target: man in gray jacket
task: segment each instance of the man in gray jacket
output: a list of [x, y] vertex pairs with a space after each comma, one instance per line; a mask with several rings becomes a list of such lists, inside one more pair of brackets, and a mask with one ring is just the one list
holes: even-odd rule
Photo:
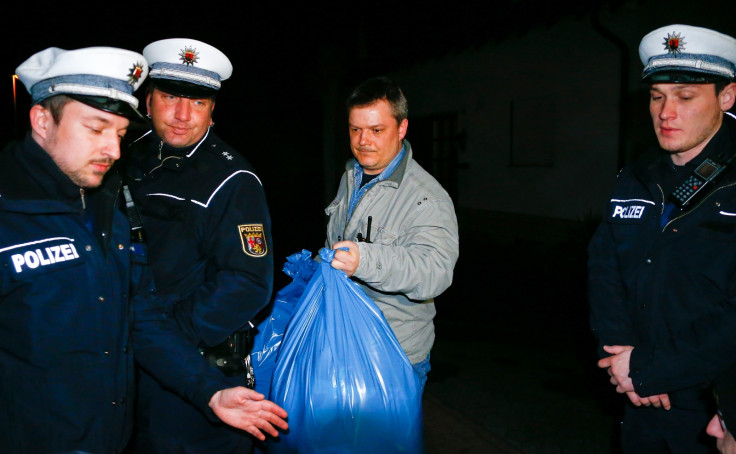
[[449, 287], [459, 252], [458, 228], [453, 204], [448, 194], [434, 178], [412, 159], [411, 145], [404, 138], [408, 129], [407, 101], [399, 87], [387, 77], [368, 79], [358, 86], [348, 98], [347, 103], [350, 142], [354, 158], [348, 161], [335, 199], [325, 210], [329, 217], [326, 246], [336, 250], [332, 267], [343, 271], [354, 279], [380, 308], [419, 377], [422, 391], [430, 368], [429, 355], [435, 338], [433, 320], [436, 313], [433, 299]]

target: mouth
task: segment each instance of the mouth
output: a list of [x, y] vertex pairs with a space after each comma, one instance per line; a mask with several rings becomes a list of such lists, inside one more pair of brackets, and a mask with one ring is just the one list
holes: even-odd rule
[[670, 136], [676, 134], [679, 130], [680, 129], [670, 127], [660, 126], [660, 133], [665, 136]]
[[178, 122], [172, 123], [166, 123], [165, 125], [169, 130], [170, 131], [175, 134], [183, 134], [187, 133], [190, 129], [190, 127], [185, 123], [177, 121]]
[[103, 160], [105, 161], [94, 161], [90, 162], [90, 165], [96, 172], [101, 173], [105, 173], [109, 170], [112, 165], [112, 161], [108, 160]]
[[171, 132], [175, 134], [176, 135], [183, 135], [188, 133], [189, 129], [184, 127], [179, 127], [171, 126]]

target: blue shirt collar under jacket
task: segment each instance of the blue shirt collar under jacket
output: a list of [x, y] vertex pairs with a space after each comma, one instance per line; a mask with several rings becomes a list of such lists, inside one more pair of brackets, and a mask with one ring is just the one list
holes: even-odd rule
[[349, 205], [348, 212], [348, 222], [354, 210], [354, 209], [358, 202], [368, 190], [380, 181], [383, 181], [391, 175], [402, 160], [405, 154], [405, 147], [402, 143], [402, 147], [400, 151], [397, 155], [381, 173], [375, 178], [362, 187], [360, 185], [363, 175], [363, 169], [357, 160], [356, 161], [353, 168], [354, 186]]

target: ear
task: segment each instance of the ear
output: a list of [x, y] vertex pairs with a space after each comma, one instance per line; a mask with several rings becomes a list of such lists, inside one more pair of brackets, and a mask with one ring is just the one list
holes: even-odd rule
[[148, 93], [146, 97], [146, 114], [150, 115], [151, 107], [151, 100], [153, 95], [152, 91], [151, 93]]
[[719, 99], [720, 107], [723, 112], [730, 110], [733, 106], [736, 101], [736, 83], [730, 83], [720, 92], [718, 97]]
[[39, 138], [45, 141], [47, 137], [49, 128], [54, 121], [50, 111], [39, 104], [36, 104], [31, 107], [29, 114], [30, 120], [30, 126], [33, 134]]
[[408, 128], [408, 119], [403, 119], [399, 125], [398, 131], [400, 140], [403, 140], [407, 132]]
[[215, 105], [214, 101], [211, 105], [210, 114], [210, 126], [214, 125], [214, 123], [213, 118], [212, 118], [215, 106]]

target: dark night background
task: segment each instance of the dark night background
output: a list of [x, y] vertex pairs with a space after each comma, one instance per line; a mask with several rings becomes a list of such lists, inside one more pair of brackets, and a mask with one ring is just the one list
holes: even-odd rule
[[[488, 14], [481, 3], [454, 10], [443, 4], [415, 6], [405, 3], [349, 3], [324, 6], [307, 2], [184, 2], [133, 2], [112, 4], [84, 2], [33, 2], [12, 4], [7, 19], [15, 24], [0, 31], [5, 50], [0, 66], [7, 82], [5, 90], [0, 90], [0, 119], [5, 125], [0, 140], [21, 137], [27, 129], [28, 96], [22, 84], [17, 84], [17, 114], [13, 108], [11, 78], [15, 67], [34, 53], [51, 46], [68, 49], [100, 45], [122, 47], [141, 52], [145, 45], [155, 40], [174, 37], [188, 37], [207, 42], [226, 53], [234, 65], [233, 76], [225, 82], [217, 103], [214, 117], [218, 134], [250, 160], [258, 170], [267, 192], [274, 218], [275, 248], [278, 258], [305, 248], [315, 250], [322, 245], [325, 199], [323, 185], [325, 178], [339, 179], [339, 174], [324, 176], [321, 160], [323, 75], [340, 71], [344, 83], [343, 90], [348, 90], [362, 79], [387, 72], [409, 62], [427, 58], [486, 39], [489, 35], [509, 33], [518, 26], [506, 21], [505, 14]], [[585, 2], [573, 2], [559, 11], [547, 6], [524, 17], [549, 17], [571, 10], [583, 10]], [[493, 10], [525, 12], [529, 2], [505, 1], [509, 5]], [[349, 156], [348, 142], [344, 136], [345, 159]]]
[[[0, 64], [0, 120], [5, 126], [0, 133], [0, 143], [23, 136], [27, 128], [28, 95], [22, 84], [17, 83], [17, 98], [14, 106], [11, 76], [16, 66], [37, 51], [53, 46], [69, 49], [101, 45], [121, 47], [141, 51], [149, 42], [170, 37], [187, 37], [202, 40], [224, 51], [234, 64], [233, 76], [224, 82], [214, 115], [217, 133], [254, 164], [264, 183], [274, 219], [275, 249], [277, 260], [303, 248], [315, 250], [322, 245], [324, 220], [323, 209], [331, 199], [343, 166], [333, 166], [334, 173], [326, 176], [321, 157], [325, 130], [322, 124], [325, 94], [337, 80], [341, 103], [353, 87], [363, 79], [495, 41], [512, 39], [535, 27], [551, 26], [562, 18], [578, 18], [652, 2], [644, 0], [569, 0], [563, 1], [501, 0], [490, 3], [465, 1], [445, 2], [295, 3], [289, 2], [197, 2], [185, 0], [166, 2], [14, 2], [5, 9], [7, 25], [0, 30], [0, 42], [5, 43]], [[344, 118], [338, 118], [334, 132], [345, 158], [350, 157]], [[675, 16], [686, 2], [653, 2], [663, 4], [663, 16]], [[555, 47], [554, 38], [539, 45]], [[699, 9], [693, 1], [687, 8], [692, 11]]]
[[[233, 76], [224, 83], [214, 114], [216, 133], [253, 163], [265, 187], [273, 220], [273, 252], [278, 270], [288, 255], [305, 248], [315, 253], [324, 243], [325, 212], [343, 167], [327, 176], [321, 157], [325, 133], [340, 136], [345, 159], [350, 156], [344, 118], [339, 118], [337, 131], [326, 131], [322, 121], [327, 80], [338, 81], [341, 101], [359, 81], [493, 41], [502, 42], [535, 27], [550, 26], [562, 18], [579, 18], [649, 3], [662, 5], [650, 29], [669, 23], [687, 23], [694, 11], [724, 25], [722, 31], [734, 34], [734, 15], [723, 15], [719, 11], [728, 1], [673, 2], [638, 0], [585, 1], [500, 0], [492, 2], [345, 2], [337, 4], [270, 2], [184, 1], [176, 2], [14, 2], [6, 7], [0, 38], [4, 45], [0, 64], [0, 143], [25, 135], [29, 97], [20, 82], [14, 107], [11, 76], [15, 68], [33, 53], [52, 46], [69, 49], [99, 45], [122, 47], [140, 52], [148, 43], [163, 38], [184, 37], [202, 40], [222, 50], [234, 64]], [[590, 218], [574, 225], [567, 239], [550, 243], [541, 231], [539, 241], [474, 234], [461, 222], [461, 253], [453, 286], [438, 298], [437, 337], [425, 399], [425, 410], [443, 414], [445, 419], [426, 418], [440, 426], [429, 434], [428, 452], [571, 453], [615, 452], [616, 419], [622, 402], [595, 366], [592, 339], [588, 334], [585, 294], [585, 247], [592, 225]], [[276, 289], [289, 282], [277, 269]], [[407, 92], [411, 123], [412, 96]], [[447, 418], [462, 422], [448, 427]], [[539, 46], [555, 46], [553, 38]]]
[[[321, 157], [323, 138], [322, 111], [327, 79], [340, 81], [340, 101], [363, 79], [494, 40], [501, 40], [541, 24], [552, 24], [562, 17], [580, 17], [602, 8], [619, 8], [627, 2], [505, 0], [493, 2], [493, 6], [480, 2], [386, 2], [329, 4], [273, 2], [196, 2], [188, 0], [173, 2], [116, 3], [66, 2], [16, 2], [9, 6], [6, 20], [14, 22], [0, 31], [5, 48], [0, 63], [0, 77], [5, 77], [5, 90], [0, 78], [0, 120], [5, 126], [0, 134], [0, 143], [25, 135], [30, 96], [18, 81], [14, 106], [11, 76], [16, 66], [36, 52], [52, 46], [68, 49], [100, 45], [122, 47], [140, 52], [151, 41], [174, 37], [187, 37], [202, 40], [222, 50], [234, 64], [233, 76], [223, 83], [214, 114], [217, 133], [254, 164], [264, 184], [274, 220], [274, 251], [279, 264], [288, 255], [304, 248], [316, 251], [323, 243], [325, 219], [323, 210], [332, 197], [343, 166], [337, 165], [334, 175], [325, 175]], [[342, 128], [331, 132], [340, 136], [345, 159], [349, 157], [347, 134]], [[343, 126], [345, 118], [339, 118], [338, 125]]]

